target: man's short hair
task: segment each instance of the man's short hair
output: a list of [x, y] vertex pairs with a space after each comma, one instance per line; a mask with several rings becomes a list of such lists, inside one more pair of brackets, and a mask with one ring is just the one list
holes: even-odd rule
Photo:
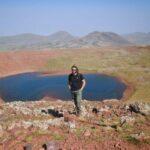
[[75, 65], [74, 64], [71, 68], [71, 69], [76, 68], [78, 73], [79, 70], [78, 67]]

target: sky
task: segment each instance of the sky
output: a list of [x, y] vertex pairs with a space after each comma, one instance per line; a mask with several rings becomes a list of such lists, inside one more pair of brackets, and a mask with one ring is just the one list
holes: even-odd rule
[[24, 33], [31, 33], [44, 35], [48, 35], [58, 31], [66, 31], [74, 35], [78, 36], [82, 36], [94, 31], [104, 31], [115, 32], [119, 34], [123, 34], [135, 32], [150, 32], [150, 0], [0, 0], [0, 36], [14, 35]]

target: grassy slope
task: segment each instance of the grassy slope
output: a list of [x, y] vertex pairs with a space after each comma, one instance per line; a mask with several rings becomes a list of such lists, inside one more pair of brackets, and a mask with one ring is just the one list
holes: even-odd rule
[[95, 48], [89, 49], [65, 50], [61, 50], [61, 55], [53, 59], [51, 57], [48, 62], [45, 68], [47, 70], [51, 71], [68, 70], [74, 64], [78, 65], [81, 71], [91, 72], [92, 71], [102, 73], [107, 73], [111, 75], [118, 76], [122, 77], [123, 78], [134, 85], [135, 87], [135, 91], [129, 99], [129, 100], [136, 101], [143, 101], [148, 102], [150, 97], [150, 47], [130, 47], [126, 48], [105, 48], [93, 49]]

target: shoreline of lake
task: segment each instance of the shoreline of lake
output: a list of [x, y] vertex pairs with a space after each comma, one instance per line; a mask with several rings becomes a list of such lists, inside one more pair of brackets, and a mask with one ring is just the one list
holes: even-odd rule
[[[120, 101], [125, 101], [129, 99], [130, 95], [131, 97], [132, 95], [133, 94], [135, 90], [135, 85], [134, 87], [133, 83], [128, 82], [127, 80], [120, 76], [112, 76], [111, 74], [107, 73], [100, 73], [96, 71], [82, 71], [83, 75], [85, 73], [91, 74], [94, 73], [102, 75], [106, 75], [109, 76], [114, 77], [118, 80], [125, 84], [126, 86], [126, 90], [124, 92], [122, 98], [118, 101], [122, 100]], [[67, 71], [63, 71], [65, 72], [59, 71], [55, 71], [57, 72], [41, 72], [44, 76], [47, 75], [65, 75], [67, 72], [68, 74], [71, 72]]]
[[[131, 95], [133, 94], [134, 90], [134, 85], [130, 83], [126, 80], [121, 77], [118, 77], [117, 75], [117, 77], [107, 73], [102, 73], [94, 71], [82, 71], [82, 74], [87, 74], [85, 73], [91, 74], [96, 73], [94, 74], [105, 75], [111, 77], [113, 77], [117, 79], [117, 80], [123, 82], [121, 83], [125, 84], [126, 88], [121, 99], [116, 99], [119, 101], [124, 101], [128, 100]], [[37, 72], [37, 69], [36, 72], [41, 74], [39, 75], [42, 76], [46, 76], [61, 75], [65, 75], [70, 73], [71, 72], [67, 70], [61, 71], [39, 71]], [[18, 75], [24, 73], [35, 73], [35, 71], [31, 70], [28, 72], [24, 72], [26, 71], [20, 72], [19, 71], [16, 75], [15, 73], [17, 72], [14, 72], [10, 74], [6, 74], [6, 76], [4, 76], [0, 77], [1, 78], [10, 77], [8, 76]], [[3, 100], [2, 100], [2, 101], [6, 102]]]

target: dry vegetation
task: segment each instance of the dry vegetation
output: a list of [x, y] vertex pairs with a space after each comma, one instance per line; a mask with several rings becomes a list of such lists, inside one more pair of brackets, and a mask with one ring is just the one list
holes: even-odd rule
[[114, 47], [96, 48], [74, 49], [61, 49], [34, 51], [27, 51], [23, 50], [23, 51], [0, 52], [0, 76], [2, 76], [19, 73], [33, 71], [44, 71], [49, 73], [52, 72], [57, 73], [57, 72], [61, 73], [65, 73], [70, 71], [70, 67], [74, 64], [78, 65], [81, 71], [85, 73], [90, 72], [105, 73], [110, 75], [117, 76], [123, 79], [129, 83], [134, 87], [134, 91], [127, 100], [148, 102], [150, 95], [150, 46], [145, 47]]
[[94, 49], [95, 48], [88, 49], [66, 50], [62, 50], [60, 55], [54, 58], [50, 58], [45, 68], [46, 70], [53, 71], [64, 70], [68, 70], [72, 64], [74, 64], [78, 65], [81, 71], [86, 72], [93, 72], [111, 74], [109, 75], [117, 76], [122, 78], [134, 86], [134, 93], [129, 98], [129, 100], [136, 101], [149, 101], [150, 93], [150, 47], [132, 47], [116, 48], [112, 48], [106, 47], [108, 48], [104, 48]]

